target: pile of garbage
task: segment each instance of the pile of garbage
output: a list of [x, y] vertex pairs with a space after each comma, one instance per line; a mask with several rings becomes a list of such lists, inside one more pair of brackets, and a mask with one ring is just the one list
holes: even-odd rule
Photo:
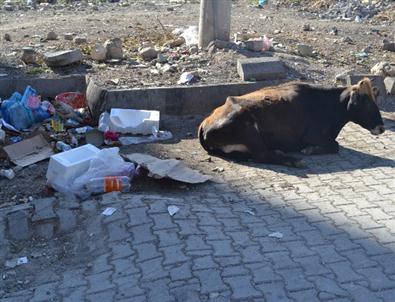
[[[300, 1], [299, 3], [305, 10], [310, 11], [317, 13], [320, 18], [329, 19], [340, 19], [359, 22], [371, 18], [381, 12], [383, 12], [389, 9], [393, 6], [390, 1], [368, 0], [353, 0], [349, 1], [345, 0], [340, 0], [336, 1], [330, 0], [319, 0], [317, 1]], [[292, 1], [279, 1], [283, 4], [288, 4]], [[291, 2], [295, 5], [295, 0]]]
[[159, 130], [160, 112], [156, 111], [115, 108], [101, 114], [98, 125], [93, 123], [87, 104], [85, 95], [79, 92], [68, 92], [57, 95], [54, 99], [43, 100], [34, 88], [27, 86], [23, 94], [16, 92], [0, 103], [0, 150], [3, 149], [10, 162], [16, 165], [15, 169], [3, 162], [0, 167], [0, 178], [6, 178], [12, 180], [16, 175], [15, 171], [34, 164], [40, 161], [50, 158], [46, 176], [48, 186], [57, 191], [72, 194], [84, 199], [94, 194], [116, 191], [127, 192], [131, 190], [131, 183], [134, 177], [141, 175], [141, 171], [147, 170], [146, 175], [156, 178], [161, 178], [165, 177], [189, 183], [200, 183], [210, 179], [195, 171], [191, 170], [175, 160], [161, 160], [144, 154], [136, 155], [131, 154], [127, 163], [119, 153], [119, 146], [156, 142], [172, 139], [172, 132]]

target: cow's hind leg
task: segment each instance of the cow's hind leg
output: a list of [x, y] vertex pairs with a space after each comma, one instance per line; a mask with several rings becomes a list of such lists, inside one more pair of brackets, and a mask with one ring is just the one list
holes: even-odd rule
[[339, 145], [335, 140], [333, 143], [325, 145], [314, 145], [308, 146], [301, 150], [302, 153], [307, 155], [311, 155], [328, 154], [338, 153], [339, 149]]
[[253, 158], [254, 161], [257, 162], [269, 164], [282, 165], [286, 166], [291, 167], [301, 168], [305, 166], [303, 162], [300, 160], [294, 157], [286, 155], [285, 153], [279, 150], [269, 150], [254, 155]]

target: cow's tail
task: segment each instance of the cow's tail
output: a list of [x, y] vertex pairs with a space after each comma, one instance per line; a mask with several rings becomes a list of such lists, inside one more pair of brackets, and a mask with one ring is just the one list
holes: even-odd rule
[[207, 151], [209, 151], [209, 148], [206, 143], [204, 137], [204, 130], [203, 128], [204, 122], [202, 122], [199, 127], [198, 131], [198, 135], [199, 141], [202, 147]]

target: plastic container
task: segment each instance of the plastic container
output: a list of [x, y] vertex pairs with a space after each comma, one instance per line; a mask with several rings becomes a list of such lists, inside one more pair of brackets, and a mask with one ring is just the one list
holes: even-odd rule
[[62, 152], [71, 150], [72, 149], [71, 146], [61, 141], [57, 141], [59, 142], [56, 142], [56, 148], [58, 151], [62, 151]]
[[46, 176], [48, 184], [57, 190], [63, 192], [69, 190], [72, 183], [77, 177], [81, 175], [88, 170], [91, 161], [100, 150], [96, 147], [92, 145], [88, 144], [83, 146], [67, 151], [51, 156], [49, 163], [47, 172]]
[[131, 187], [131, 178], [127, 176], [109, 176], [107, 177], [101, 177], [90, 179], [87, 184], [85, 184], [84, 188], [87, 192], [92, 193], [105, 193], [117, 191], [118, 192], [129, 192]]
[[148, 135], [152, 133], [152, 127], [159, 129], [160, 112], [158, 111], [139, 110], [127, 109], [112, 109], [110, 115], [110, 131], [115, 132], [122, 133], [126, 133]]
[[102, 132], [106, 132], [109, 131], [110, 123], [110, 116], [108, 112], [105, 112], [101, 113], [99, 120], [98, 130]]

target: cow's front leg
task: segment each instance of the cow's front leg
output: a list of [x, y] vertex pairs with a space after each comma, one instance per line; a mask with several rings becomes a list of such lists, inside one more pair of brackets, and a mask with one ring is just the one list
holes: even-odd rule
[[339, 149], [339, 144], [335, 141], [330, 144], [324, 145], [314, 145], [308, 146], [301, 150], [301, 154], [302, 153], [306, 155], [310, 155], [329, 154], [338, 153]]
[[301, 160], [291, 156], [286, 155], [285, 153], [279, 150], [270, 150], [259, 153], [253, 155], [253, 160], [256, 162], [269, 164], [282, 165], [290, 167], [294, 167], [299, 168], [305, 167], [305, 165]]

